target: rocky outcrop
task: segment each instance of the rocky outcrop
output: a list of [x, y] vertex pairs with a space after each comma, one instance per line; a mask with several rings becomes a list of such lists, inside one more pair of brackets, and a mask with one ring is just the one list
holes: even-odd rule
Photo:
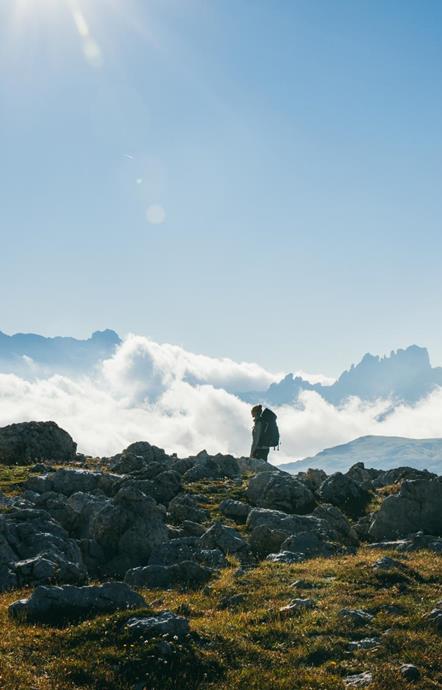
[[313, 494], [305, 484], [294, 477], [285, 473], [278, 471], [271, 471], [258, 474], [251, 478], [248, 485], [247, 494], [248, 499], [253, 505], [265, 508], [280, 510], [290, 513], [304, 514], [309, 512], [315, 507], [315, 500]]
[[374, 541], [404, 537], [421, 530], [429, 535], [442, 536], [442, 481], [438, 479], [419, 479], [412, 481], [404, 481], [398, 494], [388, 496], [383, 502], [378, 512], [374, 514], [373, 520], [369, 529], [370, 539]]
[[353, 479], [349, 476], [337, 472], [324, 480], [319, 489], [319, 496], [324, 501], [338, 507], [348, 514], [355, 516], [361, 515], [370, 499], [370, 493]]
[[19, 465], [30, 465], [39, 460], [47, 460], [61, 463], [70, 461], [75, 458], [77, 445], [68, 433], [62, 429], [54, 422], [24, 422], [0, 428], [0, 464]]
[[214, 573], [213, 569], [192, 561], [183, 561], [170, 565], [150, 565], [128, 570], [124, 578], [126, 583], [132, 586], [154, 588], [171, 588], [176, 587], [192, 589], [201, 586], [207, 582]]
[[62, 587], [54, 586], [38, 586], [29, 598], [17, 601], [10, 605], [8, 611], [11, 618], [29, 622], [55, 622], [59, 623], [82, 618], [88, 618], [101, 613], [109, 613], [119, 610], [133, 609], [146, 607], [144, 599], [130, 588], [127, 584], [119, 582], [110, 582], [97, 586], [78, 587], [67, 585]]

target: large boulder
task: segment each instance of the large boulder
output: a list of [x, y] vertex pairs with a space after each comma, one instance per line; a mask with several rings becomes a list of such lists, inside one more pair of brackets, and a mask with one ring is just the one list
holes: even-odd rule
[[239, 533], [234, 529], [216, 522], [200, 537], [199, 542], [202, 549], [219, 549], [225, 554], [233, 554], [238, 552], [247, 548], [247, 542], [244, 541]]
[[63, 582], [83, 584], [87, 577], [87, 573], [78, 544], [69, 537], [68, 533], [43, 510], [14, 508], [0, 516], [0, 581], [0, 591], [20, 586], [42, 583]]
[[229, 564], [220, 548], [204, 548], [198, 537], [181, 537], [162, 543], [152, 550], [149, 560], [149, 565], [163, 565], [167, 566], [187, 561], [194, 561], [212, 568], [221, 568], [225, 567]]
[[110, 582], [97, 586], [79, 587], [68, 585], [62, 587], [54, 586], [38, 586], [29, 598], [17, 601], [10, 605], [8, 611], [11, 618], [29, 622], [44, 622], [61, 623], [79, 618], [88, 618], [101, 613], [111, 613], [118, 610], [142, 608], [146, 606], [144, 599], [130, 588], [127, 584], [119, 582]]
[[29, 465], [38, 460], [48, 460], [61, 463], [75, 459], [77, 446], [69, 434], [58, 426], [55, 422], [26, 422], [9, 425], [0, 429], [0, 464], [17, 465]]
[[251, 510], [251, 506], [243, 502], [237, 500], [231, 499], [225, 499], [220, 503], [219, 509], [222, 514], [238, 523], [242, 523], [246, 522], [248, 515]]
[[377, 477], [372, 481], [373, 487], [378, 488], [391, 485], [406, 480], [424, 479], [428, 480], [437, 478], [437, 475], [428, 471], [410, 467], [397, 467], [386, 471], [379, 471]]
[[91, 519], [89, 531], [89, 537], [97, 542], [105, 554], [106, 562], [103, 566], [106, 573], [116, 575], [123, 575], [129, 568], [146, 565], [153, 549], [163, 542], [168, 540], [168, 531], [165, 522], [165, 509], [157, 504], [154, 499], [133, 486], [123, 486], [114, 497], [105, 504]]
[[132, 586], [138, 587], [157, 588], [165, 589], [177, 587], [193, 589], [206, 583], [214, 573], [214, 570], [208, 567], [192, 561], [184, 561], [170, 565], [149, 565], [128, 570], [124, 578], [126, 583]]
[[379, 511], [375, 514], [369, 530], [369, 536], [372, 541], [404, 537], [421, 530], [427, 534], [437, 536], [442, 536], [442, 479], [420, 479], [412, 481], [407, 480], [402, 483], [399, 493], [386, 497]]
[[321, 499], [324, 501], [340, 508], [345, 512], [353, 516], [358, 516], [363, 512], [370, 499], [370, 493], [358, 483], [350, 477], [339, 472], [336, 472], [325, 480], [321, 485], [318, 492]]
[[204, 451], [194, 458], [191, 458], [192, 464], [183, 474], [183, 480], [189, 483], [202, 480], [212, 480], [224, 478], [228, 478], [232, 479], [240, 476], [241, 472], [238, 462], [233, 456], [229, 455], [218, 454], [214, 456], [207, 455]]
[[295, 513], [302, 514], [310, 512], [315, 507], [315, 501], [312, 493], [306, 485], [291, 475], [284, 472], [277, 471], [261, 472], [250, 479], [247, 490], [247, 497], [250, 502], [256, 506], [284, 511], [288, 513]]

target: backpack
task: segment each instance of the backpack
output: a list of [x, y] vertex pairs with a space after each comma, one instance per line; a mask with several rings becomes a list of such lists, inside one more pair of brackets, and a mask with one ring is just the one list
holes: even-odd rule
[[277, 416], [274, 412], [267, 408], [262, 413], [260, 419], [262, 424], [262, 428], [259, 443], [259, 447], [276, 447], [279, 445], [280, 437], [279, 431], [276, 420]]

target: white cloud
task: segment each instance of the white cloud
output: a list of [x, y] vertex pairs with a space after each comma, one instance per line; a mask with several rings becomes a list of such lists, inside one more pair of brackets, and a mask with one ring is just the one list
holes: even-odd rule
[[[215, 359], [190, 353], [171, 345], [159, 345], [145, 338], [130, 335], [111, 359], [104, 361], [100, 377], [74, 379], [56, 375], [29, 381], [12, 374], [0, 374], [0, 426], [23, 420], [53, 420], [68, 431], [79, 444], [79, 451], [100, 455], [108, 455], [118, 452], [135, 440], [147, 440], [181, 456], [194, 453], [204, 448], [211, 452], [230, 452], [236, 455], [248, 455], [251, 426], [250, 407], [228, 391], [263, 389], [276, 377], [255, 364], [238, 364], [227, 359]], [[313, 392], [302, 393], [298, 407], [285, 406], [277, 409], [282, 439], [281, 452], [272, 454], [272, 460], [277, 463], [311, 455], [324, 448], [346, 442], [364, 434], [400, 435], [420, 438], [442, 436], [442, 390], [438, 389], [415, 407], [400, 405], [382, 419], [390, 405], [389, 401], [365, 403], [353, 398], [340, 408], [335, 407]]]

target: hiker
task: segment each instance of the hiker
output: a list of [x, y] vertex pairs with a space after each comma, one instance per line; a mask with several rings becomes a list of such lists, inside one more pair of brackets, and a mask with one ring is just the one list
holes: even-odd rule
[[252, 432], [252, 445], [250, 455], [251, 458], [256, 458], [266, 460], [267, 462], [270, 448], [279, 446], [279, 431], [276, 421], [277, 415], [268, 408], [263, 409], [262, 404], [254, 406], [251, 411], [252, 416], [254, 420], [254, 424]]

